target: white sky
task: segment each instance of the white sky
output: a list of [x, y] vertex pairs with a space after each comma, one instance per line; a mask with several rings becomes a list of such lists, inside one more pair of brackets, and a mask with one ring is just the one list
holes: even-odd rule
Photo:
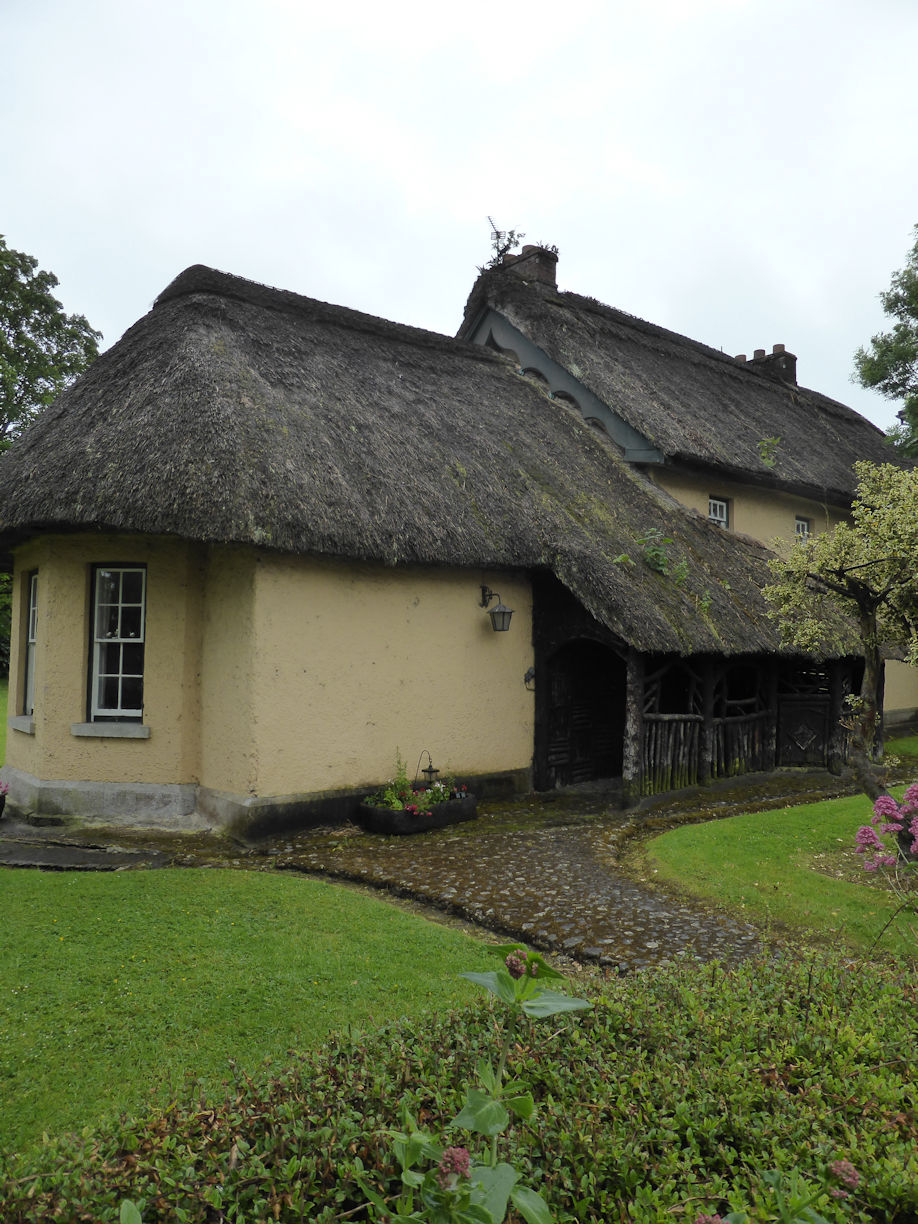
[[447, 7], [428, 0], [1, 0], [0, 5], [0, 234], [58, 276], [62, 303], [116, 341], [183, 267], [199, 263], [406, 323], [453, 334], [479, 265], [490, 257], [488, 217], [560, 249], [559, 283], [734, 354], [783, 343], [798, 355], [799, 382], [849, 403], [885, 428], [898, 407], [850, 383], [853, 350], [887, 325], [876, 296], [906, 259], [918, 218], [918, 4], [910, 0], [477, 0]]

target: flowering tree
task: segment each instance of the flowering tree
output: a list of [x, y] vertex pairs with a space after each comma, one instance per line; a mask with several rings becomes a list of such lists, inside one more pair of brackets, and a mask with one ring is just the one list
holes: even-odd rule
[[882, 649], [891, 646], [910, 664], [918, 666], [918, 471], [889, 464], [877, 466], [864, 462], [855, 465], [858, 484], [850, 519], [828, 532], [795, 542], [787, 555], [770, 562], [775, 581], [764, 589], [786, 642], [814, 652], [862, 652], [865, 665], [860, 695], [852, 703], [851, 765], [860, 786], [872, 800], [885, 791], [876, 744], [881, 707]]
[[[857, 853], [864, 854], [864, 868], [873, 871], [883, 867], [896, 867], [899, 861], [918, 859], [918, 784], [912, 784], [906, 791], [901, 804], [888, 794], [880, 795], [875, 801], [871, 824], [860, 828], [855, 836], [855, 846]], [[892, 853], [880, 835], [892, 835], [896, 838], [897, 852]]]

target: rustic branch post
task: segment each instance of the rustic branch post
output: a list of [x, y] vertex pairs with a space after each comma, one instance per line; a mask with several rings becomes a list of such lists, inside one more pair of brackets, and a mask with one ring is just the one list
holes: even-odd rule
[[715, 673], [716, 664], [710, 660], [704, 667], [702, 678], [702, 730], [700, 758], [698, 764], [698, 782], [703, 785], [709, 784], [716, 771], [714, 759], [715, 745], [714, 715]]
[[643, 766], [643, 722], [645, 669], [643, 656], [637, 650], [629, 649], [627, 659], [627, 684], [622, 783], [622, 804], [625, 808], [636, 806], [641, 799]]
[[835, 660], [830, 663], [829, 674], [829, 693], [830, 697], [829, 718], [829, 732], [827, 748], [827, 767], [832, 774], [841, 775], [844, 765], [847, 730], [842, 723], [844, 715], [844, 674], [845, 666], [843, 660]]
[[778, 764], [778, 734], [779, 702], [778, 698], [779, 682], [778, 668], [774, 660], [771, 667], [766, 671], [765, 686], [765, 696], [769, 715], [764, 735], [763, 752], [763, 768], [770, 770], [776, 769]]

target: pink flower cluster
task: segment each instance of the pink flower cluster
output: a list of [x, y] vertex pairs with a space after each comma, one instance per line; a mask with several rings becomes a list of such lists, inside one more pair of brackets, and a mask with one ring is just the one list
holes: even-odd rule
[[830, 1174], [845, 1186], [847, 1190], [836, 1188], [830, 1188], [829, 1192], [831, 1196], [840, 1199], [849, 1197], [848, 1191], [856, 1189], [860, 1182], [860, 1175], [856, 1168], [847, 1160], [838, 1160], [829, 1165], [828, 1170]]
[[914, 783], [906, 790], [901, 806], [889, 795], [881, 795], [875, 802], [870, 826], [861, 826], [855, 836], [855, 852], [866, 855], [863, 866], [867, 870], [875, 870], [883, 866], [896, 866], [897, 855], [889, 853], [887, 846], [878, 834], [897, 835], [904, 831], [912, 836], [911, 854], [918, 854], [918, 783]]
[[442, 1190], [450, 1190], [455, 1189], [460, 1177], [468, 1177], [470, 1170], [470, 1155], [467, 1149], [463, 1147], [450, 1147], [445, 1149], [439, 1164], [436, 1175], [438, 1182]]
[[511, 977], [517, 981], [528, 973], [532, 977], [536, 977], [538, 973], [538, 964], [536, 960], [529, 961], [526, 949], [520, 948], [506, 956], [505, 964]]

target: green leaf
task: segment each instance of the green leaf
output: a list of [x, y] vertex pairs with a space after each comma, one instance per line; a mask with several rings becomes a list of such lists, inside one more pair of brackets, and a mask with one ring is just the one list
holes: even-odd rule
[[503, 1104], [489, 1094], [476, 1089], [470, 1089], [467, 1093], [465, 1106], [453, 1121], [452, 1125], [491, 1137], [503, 1131], [509, 1123], [509, 1115]]
[[532, 977], [537, 978], [552, 978], [564, 981], [564, 976], [548, 964], [540, 953], [528, 950], [524, 944], [518, 943], [502, 945], [490, 945], [486, 950], [499, 957], [503, 962], [510, 954], [518, 954], [522, 952], [530, 965], [536, 964], [536, 972]]
[[503, 1001], [509, 1004], [516, 1004], [516, 995], [513, 980], [505, 969], [480, 973], [466, 972], [459, 975], [474, 983], [484, 987]]
[[535, 1113], [535, 1103], [533, 1097], [528, 1093], [512, 1096], [505, 1096], [502, 1098], [504, 1103], [508, 1110], [515, 1114], [523, 1120], [528, 1120]]
[[496, 1073], [495, 1069], [489, 1061], [485, 1060], [480, 1060], [477, 1064], [476, 1068], [479, 1080], [482, 1086], [488, 1091], [493, 1094], [497, 1086]]
[[558, 992], [546, 990], [535, 996], [522, 1002], [522, 1008], [525, 1014], [533, 1018], [545, 1018], [556, 1014], [592, 1008], [593, 1004], [587, 1000], [565, 995]]
[[134, 1203], [130, 1200], [125, 1199], [121, 1203], [120, 1207], [119, 1220], [120, 1224], [142, 1224], [142, 1218], [140, 1212]]
[[510, 1194], [518, 1179], [518, 1172], [507, 1163], [500, 1163], [495, 1166], [476, 1166], [471, 1170], [470, 1177], [473, 1187], [471, 1198], [474, 1204], [483, 1206], [495, 1224], [503, 1224]]
[[[377, 1210], [385, 1214], [390, 1210], [385, 1201], [378, 1193], [374, 1191], [362, 1177], [357, 1176], [355, 1180], [363, 1193]], [[125, 1221], [122, 1217], [121, 1224], [134, 1224], [130, 1221]]]
[[552, 1217], [548, 1207], [544, 1200], [538, 1193], [527, 1187], [517, 1186], [511, 1192], [510, 1197], [514, 1206], [529, 1224], [552, 1224]]

